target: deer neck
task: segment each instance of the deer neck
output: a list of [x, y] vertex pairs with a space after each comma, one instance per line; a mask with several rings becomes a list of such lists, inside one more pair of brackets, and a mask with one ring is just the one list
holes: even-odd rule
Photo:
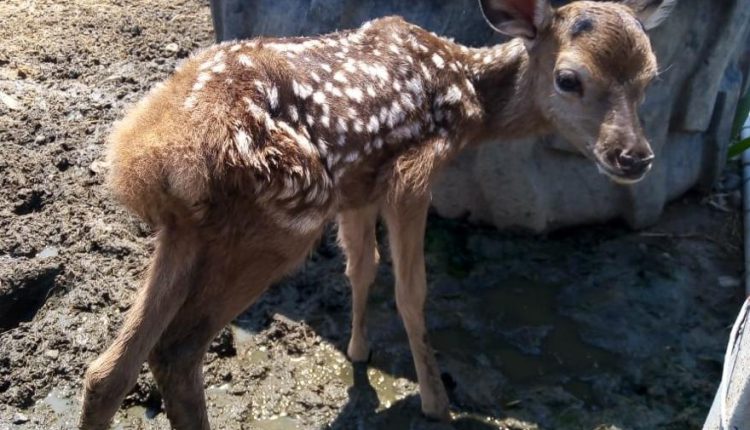
[[521, 39], [515, 39], [492, 47], [468, 49], [466, 58], [469, 80], [473, 83], [484, 114], [484, 121], [478, 136], [479, 139], [495, 139], [499, 138], [514, 139], [543, 134], [549, 131], [550, 125], [535, 102], [534, 75], [530, 70], [530, 60], [526, 49]]

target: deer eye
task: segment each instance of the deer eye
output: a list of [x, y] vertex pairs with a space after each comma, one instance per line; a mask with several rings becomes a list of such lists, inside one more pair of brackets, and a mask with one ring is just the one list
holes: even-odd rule
[[567, 69], [563, 69], [556, 72], [555, 79], [555, 85], [558, 91], [564, 93], [576, 93], [580, 95], [582, 94], [582, 85], [580, 81], [578, 76], [575, 71]]

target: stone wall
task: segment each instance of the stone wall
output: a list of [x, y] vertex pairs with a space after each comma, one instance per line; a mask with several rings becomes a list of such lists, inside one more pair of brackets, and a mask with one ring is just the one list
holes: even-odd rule
[[[750, 0], [680, 0], [670, 18], [661, 26], [650, 33], [662, 70], [660, 78], [649, 91], [640, 114], [658, 160], [650, 174], [642, 183], [626, 187], [613, 184], [567, 143], [555, 136], [532, 140], [491, 142], [464, 153], [440, 175], [434, 191], [434, 205], [441, 215], [491, 223], [500, 228], [510, 227], [542, 231], [564, 226], [622, 218], [635, 228], [655, 222], [667, 202], [696, 186], [709, 189], [723, 169], [733, 115], [739, 96], [747, 89], [750, 18]], [[218, 38], [223, 40], [261, 35], [308, 35], [354, 27], [374, 17], [396, 14], [437, 33], [450, 36], [465, 44], [476, 46], [500, 42], [501, 38], [490, 30], [481, 17], [476, 0], [391, 0], [373, 1], [351, 0], [213, 0], [212, 5]]]

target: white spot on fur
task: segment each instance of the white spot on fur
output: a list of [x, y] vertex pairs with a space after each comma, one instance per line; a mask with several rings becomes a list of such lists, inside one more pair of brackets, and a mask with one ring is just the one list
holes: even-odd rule
[[192, 94], [188, 97], [187, 97], [184, 103], [183, 107], [186, 109], [190, 109], [194, 108], [197, 102], [196, 95]]
[[407, 139], [418, 136], [421, 130], [421, 124], [415, 122], [415, 123], [403, 125], [394, 129], [389, 135], [388, 137], [396, 140], [400, 140]]
[[246, 157], [250, 155], [250, 148], [252, 144], [252, 140], [250, 136], [243, 129], [239, 129], [235, 134], [234, 139], [237, 148], [242, 155]]
[[353, 100], [357, 102], [361, 102], [363, 99], [363, 94], [361, 90], [358, 88], [350, 87], [345, 89], [345, 92], [348, 97]]
[[248, 97], [243, 98], [247, 106], [248, 111], [250, 112], [252, 116], [258, 120], [263, 119], [266, 113], [266, 111], [256, 104], [252, 99]]
[[424, 63], [420, 63], [420, 67], [423, 75], [425, 79], [429, 81], [431, 78], [431, 74], [429, 70], [425, 65]]
[[387, 122], [389, 127], [392, 128], [397, 124], [402, 121], [404, 116], [404, 112], [401, 106], [398, 101], [393, 101], [389, 110]]
[[301, 53], [305, 51], [307, 47], [303, 44], [297, 43], [280, 43], [273, 42], [269, 43], [265, 43], [263, 46], [277, 51], [278, 52], [282, 52]]
[[343, 97], [343, 94], [339, 88], [334, 86], [331, 82], [327, 82], [324, 86], [324, 90], [328, 92], [337, 97]]
[[358, 133], [361, 133], [364, 129], [364, 124], [359, 118], [353, 120], [353, 126], [354, 130]]
[[298, 111], [296, 107], [297, 106], [291, 105], [288, 107], [288, 111], [291, 121], [296, 123], [299, 119]]
[[443, 58], [437, 53], [435, 53], [431, 58], [434, 64], [441, 70], [444, 66], [445, 62]]
[[192, 91], [199, 91], [204, 87], [206, 83], [212, 79], [212, 75], [211, 74], [207, 72], [203, 72], [198, 75], [197, 80], [192, 89]]
[[348, 72], [351, 73], [356, 73], [356, 68], [353, 62], [350, 61], [352, 60], [350, 60], [345, 63], [344, 63], [342, 67]]
[[328, 149], [329, 145], [326, 141], [320, 138], [316, 141], [318, 149], [318, 150], [322, 157], [326, 157], [328, 153]]
[[384, 107], [381, 107], [379, 114], [379, 119], [381, 123], [385, 123], [387, 118], [388, 118], [389, 111], [387, 107], [383, 106]]
[[254, 64], [251, 58], [247, 55], [243, 54], [239, 54], [237, 57], [237, 61], [242, 65], [246, 67], [252, 67]]
[[344, 84], [346, 84], [349, 82], [348, 80], [342, 71], [337, 71], [333, 76], [333, 78], [334, 80]]
[[225, 63], [222, 62], [215, 65], [211, 68], [211, 71], [215, 73], [222, 73], [226, 68], [226, 67]]
[[302, 99], [306, 99], [311, 96], [313, 92], [313, 88], [309, 85], [305, 84], [301, 84], [296, 81], [292, 81], [293, 90], [294, 94]]
[[273, 84], [267, 92], [267, 95], [270, 107], [273, 109], [277, 109], [279, 104], [278, 88], [274, 85]]
[[415, 109], [416, 107], [413, 101], [411, 94], [407, 93], [402, 93], [400, 98], [402, 103], [407, 111], [411, 111]]
[[413, 78], [407, 81], [406, 81], [405, 85], [407, 89], [416, 95], [421, 95], [424, 90], [423, 87], [422, 82], [419, 78], [415, 77], [413, 77]]
[[374, 134], [378, 132], [380, 125], [378, 118], [376, 115], [372, 115], [367, 125], [367, 129], [370, 133]]
[[318, 91], [313, 94], [313, 101], [318, 104], [322, 105], [326, 102], [326, 98], [325, 94], [321, 91]]
[[337, 120], [336, 129], [337, 130], [339, 134], [344, 134], [348, 131], [348, 127], [346, 122], [343, 118], [339, 117]]
[[445, 93], [437, 97], [436, 101], [439, 105], [448, 104], [454, 104], [459, 102], [462, 98], [463, 94], [459, 88], [454, 84], [449, 87], [449, 88]]

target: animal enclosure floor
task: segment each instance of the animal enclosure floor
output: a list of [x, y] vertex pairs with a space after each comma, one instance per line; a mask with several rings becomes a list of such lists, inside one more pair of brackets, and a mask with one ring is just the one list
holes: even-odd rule
[[[739, 211], [734, 190], [724, 212], [692, 195], [670, 205], [660, 223], [644, 232], [633, 232], [616, 224], [567, 230], [544, 237], [511, 234], [432, 217], [426, 240], [429, 284], [428, 323], [456, 415], [452, 425], [429, 422], [421, 417], [415, 376], [406, 338], [395, 308], [387, 244], [380, 244], [383, 260], [370, 300], [368, 325], [374, 351], [370, 365], [352, 366], [343, 355], [349, 332], [349, 292], [333, 231], [329, 231], [303, 268], [271, 291], [214, 341], [204, 365], [210, 419], [215, 429], [502, 429], [692, 429], [701, 426], [719, 380], [726, 338], [742, 297]], [[196, 0], [102, 1], [9, 0], [0, 3], [0, 240], [0, 429], [70, 429], [76, 424], [83, 371], [114, 336], [138, 286], [152, 245], [148, 230], [115, 203], [104, 188], [103, 144], [110, 126], [125, 107], [170, 73], [179, 59], [212, 40], [208, 3]], [[116, 420], [119, 429], [168, 429], [157, 392], [145, 367]]]

